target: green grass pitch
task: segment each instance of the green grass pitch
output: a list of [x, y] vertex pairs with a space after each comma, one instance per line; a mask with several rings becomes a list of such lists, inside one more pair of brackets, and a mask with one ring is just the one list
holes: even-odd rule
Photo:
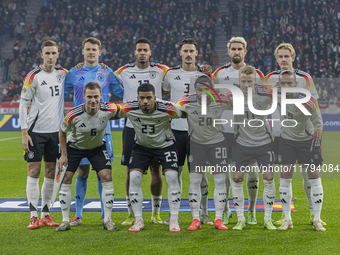
[[[0, 212], [0, 254], [101, 254], [130, 254], [134, 253], [157, 254], [161, 253], [166, 254], [225, 254], [229, 253], [240, 254], [258, 253], [265, 254], [340, 254], [339, 193], [340, 181], [337, 177], [338, 173], [323, 174], [324, 204], [323, 202], [322, 219], [327, 223], [326, 232], [319, 232], [313, 231], [312, 226], [308, 224], [309, 212], [306, 198], [303, 190], [301, 178], [293, 178], [293, 195], [297, 212], [291, 213], [295, 228], [285, 231], [268, 231], [263, 228], [263, 213], [257, 212], [258, 224], [239, 231], [231, 230], [237, 221], [235, 212], [228, 225], [229, 231], [219, 231], [210, 226], [202, 226], [201, 230], [190, 232], [186, 230], [192, 220], [190, 212], [180, 212], [180, 221], [181, 233], [170, 233], [167, 226], [151, 224], [151, 212], [144, 212], [144, 218], [146, 225], [145, 230], [135, 233], [129, 232], [128, 228], [120, 225], [128, 213], [122, 212], [113, 212], [112, 217], [119, 229], [118, 233], [105, 231], [100, 224], [100, 212], [84, 212], [83, 225], [64, 232], [57, 232], [52, 228], [43, 226], [35, 230], [30, 230], [26, 228], [29, 222], [29, 212]], [[26, 190], [27, 166], [22, 157], [21, 140], [21, 132], [0, 132], [0, 198], [26, 198]], [[120, 165], [121, 143], [121, 132], [112, 132], [116, 157], [112, 169], [112, 173], [116, 198], [125, 198], [125, 168]], [[340, 138], [340, 132], [324, 132], [323, 139], [323, 155], [325, 164], [340, 165], [338, 146]], [[98, 198], [95, 173], [91, 171], [88, 184], [87, 198]], [[150, 182], [150, 175], [146, 175], [142, 183], [144, 198], [151, 198], [149, 186]], [[183, 171], [183, 193], [182, 198], [188, 198], [188, 170]], [[213, 198], [213, 179], [209, 177], [209, 198]], [[163, 199], [167, 196], [167, 184], [163, 178]], [[61, 223], [62, 217], [60, 212], [56, 212], [54, 220]], [[273, 212], [273, 220], [279, 219], [282, 213]], [[261, 180], [258, 198], [262, 198], [263, 185]], [[278, 178], [276, 178], [276, 198], [279, 198], [278, 187]], [[167, 212], [161, 212], [164, 221], [167, 217]], [[214, 212], [208, 212], [213, 220]], [[43, 175], [41, 175], [40, 186], [42, 185]]]

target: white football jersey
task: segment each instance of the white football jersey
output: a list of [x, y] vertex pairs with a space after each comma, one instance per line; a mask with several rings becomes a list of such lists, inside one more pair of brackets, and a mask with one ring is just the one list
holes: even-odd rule
[[[320, 98], [319, 97], [312, 78], [309, 74], [300, 70], [296, 69], [295, 70], [297, 85], [297, 87], [308, 89], [311, 93], [312, 96], [316, 99]], [[265, 77], [267, 81], [266, 83], [275, 86], [278, 82], [279, 76], [282, 72], [279, 70], [270, 73]], [[278, 137], [280, 136], [281, 132], [281, 127], [278, 123], [277, 125], [273, 126], [272, 131], [273, 136]], [[272, 115], [272, 119], [279, 119], [281, 118], [279, 110], [277, 109]]]
[[[286, 115], [281, 116], [281, 121], [285, 120], [284, 122], [284, 126], [281, 126], [281, 135], [284, 139], [296, 141], [303, 141], [308, 140], [313, 138], [314, 134], [314, 130], [317, 129], [322, 130], [323, 126], [323, 122], [321, 113], [316, 99], [313, 96], [308, 102], [303, 104], [307, 110], [312, 114], [310, 115], [306, 115], [300, 111], [301, 110], [292, 104], [288, 104], [286, 108]], [[296, 99], [300, 98], [304, 98], [305, 96], [304, 94], [296, 93]], [[279, 104], [279, 111], [281, 109]]]
[[70, 143], [70, 147], [78, 149], [93, 149], [100, 146], [104, 143], [103, 138], [106, 132], [107, 124], [110, 119], [116, 115], [117, 109], [117, 105], [113, 103], [100, 102], [99, 109], [97, 113], [93, 115], [86, 113], [85, 108], [85, 104], [82, 104], [74, 108], [70, 109], [66, 115], [62, 124], [61, 128], [63, 132], [68, 132], [72, 128], [71, 132], [67, 138], [67, 142]]
[[122, 107], [118, 114], [119, 117], [127, 117], [131, 122], [135, 131], [135, 136], [136, 143], [148, 148], [164, 148], [169, 146], [173, 144], [175, 139], [171, 129], [170, 120], [172, 118], [180, 118], [182, 113], [179, 108], [174, 105], [173, 103], [161, 100], [159, 100], [154, 103], [156, 108], [154, 112], [150, 114], [143, 113], [138, 102], [139, 101], [134, 101], [128, 102]]
[[[175, 102], [179, 100], [183, 96], [186, 94], [193, 93], [194, 87], [194, 82], [199, 76], [203, 75], [201, 67], [196, 71], [187, 71], [183, 70], [181, 66], [176, 66], [178, 67], [170, 68], [167, 72], [165, 78], [163, 82], [163, 91], [171, 91], [170, 101]], [[188, 124], [186, 119], [174, 119], [171, 123], [171, 128], [175, 130], [184, 131], [188, 131]]]
[[[244, 111], [244, 115], [235, 115], [231, 125], [230, 123], [225, 124], [234, 127], [234, 133], [236, 141], [240, 144], [246, 147], [255, 147], [264, 145], [272, 142], [269, 123], [267, 121], [267, 115], [256, 115], [252, 113], [249, 109], [248, 104], [248, 100], [245, 100]], [[252, 98], [253, 107], [258, 110], [267, 110], [268, 106], [272, 104], [272, 94], [270, 89], [263, 88], [261, 91], [256, 93]], [[233, 99], [232, 95], [230, 91], [228, 91], [227, 96], [233, 105]]]
[[[239, 70], [234, 69], [230, 63], [226, 65], [218, 68], [215, 71], [212, 75], [213, 80], [215, 84], [231, 84], [236, 86], [239, 87]], [[256, 70], [256, 85], [261, 85], [265, 81], [263, 73], [259, 70]], [[234, 120], [233, 112], [229, 110], [225, 110], [227, 111], [224, 111], [221, 118], [227, 120], [230, 124], [230, 121]], [[229, 125], [225, 124], [223, 132], [228, 133], [234, 133], [234, 129]], [[225, 94], [227, 91], [227, 89], [219, 89], [220, 93]]]
[[[155, 95], [157, 99], [162, 99], [162, 82], [166, 72], [169, 68], [165, 65], [150, 63], [149, 67], [142, 69], [138, 68], [135, 63], [131, 63], [124, 66], [115, 71], [115, 75], [118, 81], [124, 88], [123, 102], [125, 103], [129, 101], [133, 101], [137, 100], [137, 94], [138, 96], [137, 90], [140, 85], [144, 83], [148, 83], [152, 84], [155, 88]], [[128, 120], [125, 126], [133, 128], [131, 122]]]
[[213, 100], [207, 107], [207, 113], [204, 115], [201, 114], [202, 106], [198, 102], [196, 93], [191, 95], [185, 95], [176, 103], [184, 113], [186, 111], [190, 137], [190, 140], [195, 142], [199, 144], [213, 144], [221, 142], [224, 140], [224, 137], [220, 130], [220, 125], [214, 125], [214, 120], [221, 119], [221, 113], [231, 105], [227, 97], [223, 95], [219, 95], [219, 99], [217, 96], [214, 96], [215, 102]]
[[52, 73], [47, 73], [39, 66], [26, 75], [21, 93], [21, 98], [32, 101], [30, 106], [27, 123], [28, 123], [28, 130], [39, 133], [47, 133], [58, 132], [64, 115], [64, 81], [68, 71], [58, 66], [55, 67]]

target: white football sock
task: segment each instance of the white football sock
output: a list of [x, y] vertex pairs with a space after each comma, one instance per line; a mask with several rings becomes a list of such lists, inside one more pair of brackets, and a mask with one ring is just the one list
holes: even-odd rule
[[203, 173], [201, 185], [201, 200], [200, 204], [201, 210], [201, 216], [208, 215], [207, 213], [208, 205], [208, 180], [206, 174], [207, 173]]
[[189, 203], [191, 210], [193, 219], [195, 219], [199, 220], [199, 207], [201, 199], [201, 184], [203, 175], [200, 173], [196, 173], [194, 172], [189, 174], [190, 183], [189, 186]]
[[321, 211], [323, 202], [323, 189], [321, 181], [321, 178], [316, 178], [318, 179], [310, 179], [311, 190], [311, 194], [313, 205], [314, 217], [314, 221], [319, 220], [320, 220]]
[[264, 205], [265, 211], [264, 221], [271, 220], [272, 211], [275, 198], [275, 185], [274, 180], [270, 181], [263, 180], [264, 183], [263, 198]]
[[[249, 205], [248, 206], [248, 212], [255, 212], [256, 210], [256, 202], [258, 194], [259, 184], [259, 179], [257, 162], [249, 164], [250, 168], [251, 166], [252, 171], [248, 173], [247, 174], [247, 180], [246, 184], [247, 188]], [[256, 169], [256, 173], [255, 171], [254, 169]]]
[[182, 178], [183, 166], [179, 166], [178, 169], [178, 181], [180, 189], [181, 195], [182, 193]]
[[244, 198], [243, 185], [243, 181], [238, 183], [235, 183], [233, 180], [232, 185], [232, 192], [235, 208], [237, 214], [238, 220], [239, 221], [245, 221], [244, 212]]
[[104, 212], [104, 222], [111, 221], [111, 219], [112, 209], [114, 201], [114, 189], [113, 182], [112, 181], [108, 182], [102, 183], [102, 194], [101, 194]]
[[50, 207], [53, 194], [54, 180], [55, 179], [51, 179], [44, 177], [44, 180], [41, 191], [42, 200], [41, 209], [41, 218], [43, 218], [49, 215], [49, 209]]
[[27, 195], [28, 204], [30, 212], [30, 217], [38, 217], [37, 208], [38, 208], [39, 194], [39, 178], [33, 178], [28, 176], [27, 179], [26, 193]]
[[71, 196], [71, 188], [72, 184], [62, 184], [59, 193], [59, 199], [61, 207], [63, 219], [62, 221], [65, 221], [70, 222], [70, 214]]
[[226, 187], [225, 183], [226, 175], [225, 173], [222, 173], [218, 174], [214, 174], [214, 183], [215, 187], [214, 190], [214, 194], [215, 212], [216, 210], [215, 217], [215, 221], [222, 218], [224, 207], [225, 209], [226, 195]]
[[285, 217], [285, 220], [291, 220], [291, 203], [292, 195], [291, 191], [292, 185], [291, 186], [292, 179], [288, 179], [280, 178], [279, 183], [279, 190], [282, 207], [282, 210]]
[[301, 172], [303, 179], [303, 185], [304, 191], [306, 195], [308, 204], [309, 205], [310, 213], [311, 216], [314, 215], [313, 208], [313, 203], [311, 197], [311, 187], [310, 182], [308, 176], [308, 174], [306, 170], [306, 167], [302, 167], [302, 171]]
[[228, 171], [226, 174], [225, 184], [226, 182], [226, 201], [224, 211], [230, 211], [229, 205], [229, 201], [231, 186], [231, 179], [230, 174]]
[[159, 213], [160, 211], [161, 204], [162, 200], [162, 196], [158, 196], [152, 195], [152, 214]]
[[168, 197], [168, 202], [170, 210], [170, 219], [174, 219], [178, 220], [178, 215], [180, 206], [181, 196], [181, 192], [180, 187], [178, 181], [178, 172], [173, 170], [170, 170], [166, 171], [164, 175], [165, 175], [168, 186], [168, 193], [172, 194]]
[[126, 202], [128, 210], [129, 215], [130, 214], [134, 214], [132, 208], [129, 196], [126, 196]]
[[141, 172], [137, 171], [131, 171], [130, 174], [129, 193], [130, 201], [132, 209], [136, 218], [136, 220], [143, 220], [142, 212], [143, 200], [143, 194], [141, 186], [142, 179], [143, 175]]

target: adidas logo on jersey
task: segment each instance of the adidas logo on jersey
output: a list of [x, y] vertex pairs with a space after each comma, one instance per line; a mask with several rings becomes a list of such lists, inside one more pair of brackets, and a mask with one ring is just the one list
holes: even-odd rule
[[229, 80], [229, 77], [228, 76], [223, 79], [224, 80]]
[[178, 74], [178, 76], [173, 79], [175, 80], [181, 80], [180, 76]]
[[41, 83], [41, 86], [46, 85], [48, 84], [44, 81]]
[[133, 73], [133, 75], [128, 78], [130, 79], [136, 79], [136, 77]]
[[134, 119], [135, 122], [140, 122], [142, 121], [138, 118]]
[[81, 76], [78, 81], [85, 81], [85, 78], [82, 76]]
[[110, 165], [111, 167], [111, 162], [109, 161], [107, 161], [106, 165]]
[[175, 167], [177, 168], [178, 167], [177, 163], [175, 163], [170, 166]]
[[195, 110], [191, 112], [191, 114], [196, 115], [198, 115], [198, 112]]
[[226, 160], [224, 160], [219, 164], [227, 164]]
[[85, 123], [83, 123], [78, 127], [86, 127]]

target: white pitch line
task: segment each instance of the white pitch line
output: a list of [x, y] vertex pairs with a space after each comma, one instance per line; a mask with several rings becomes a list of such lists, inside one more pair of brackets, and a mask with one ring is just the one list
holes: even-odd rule
[[8, 138], [0, 139], [0, 141], [4, 141], [9, 140], [18, 139], [22, 137], [11, 137], [13, 138]]

